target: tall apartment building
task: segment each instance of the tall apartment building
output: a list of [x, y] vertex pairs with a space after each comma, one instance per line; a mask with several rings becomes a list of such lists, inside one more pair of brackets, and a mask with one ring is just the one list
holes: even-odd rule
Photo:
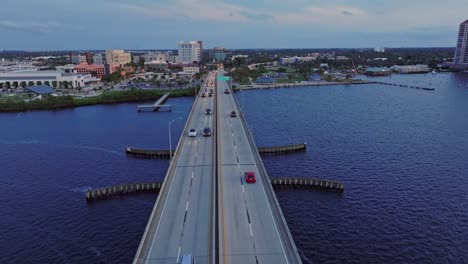
[[131, 55], [130, 53], [126, 53], [122, 50], [107, 50], [106, 53], [106, 63], [111, 64], [125, 65], [126, 64], [131, 62]]
[[468, 20], [467, 20], [460, 24], [458, 38], [455, 55], [454, 62], [454, 63], [459, 64], [468, 64]]
[[202, 58], [202, 41], [181, 41], [179, 42], [178, 43], [178, 62], [184, 64], [190, 64], [196, 62], [201, 62]]

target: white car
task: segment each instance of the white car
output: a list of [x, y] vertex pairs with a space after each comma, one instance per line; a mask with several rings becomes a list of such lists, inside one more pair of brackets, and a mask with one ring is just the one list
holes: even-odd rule
[[191, 137], [196, 137], [197, 136], [197, 132], [195, 128], [194, 130], [193, 128], [189, 130], [188, 136]]

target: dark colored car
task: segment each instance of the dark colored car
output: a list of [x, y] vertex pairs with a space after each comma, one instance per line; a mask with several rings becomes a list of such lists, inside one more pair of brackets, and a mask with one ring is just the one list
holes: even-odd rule
[[211, 97], [212, 97], [212, 93], [209, 93], [208, 96]]
[[204, 93], [202, 93], [201, 97], [206, 97], [206, 94]]
[[211, 129], [209, 128], [204, 128], [202, 133], [204, 137], [205, 136], [211, 136]]
[[236, 117], [237, 116], [236, 111], [232, 111], [230, 114], [231, 117]]
[[207, 115], [211, 115], [212, 114], [212, 110], [210, 109], [206, 109], [205, 114]]
[[230, 91], [227, 89], [225, 89], [224, 93], [226, 94], [230, 94]]
[[254, 172], [248, 171], [249, 172], [245, 172], [245, 179], [246, 183], [255, 183], [256, 181], [256, 176]]

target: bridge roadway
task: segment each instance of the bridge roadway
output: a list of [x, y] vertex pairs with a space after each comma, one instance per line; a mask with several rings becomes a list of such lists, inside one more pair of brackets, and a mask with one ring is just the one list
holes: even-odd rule
[[[302, 263], [287, 226], [263, 165], [247, 127], [233, 94], [224, 94], [225, 89], [230, 90], [226, 81], [222, 80], [223, 72], [218, 72], [217, 84], [218, 108], [218, 171], [218, 202], [220, 263]], [[257, 182], [252, 184], [245, 183], [244, 175], [245, 171], [253, 171], [257, 176]], [[234, 110], [237, 114], [236, 118], [229, 115]]]
[[[133, 263], [146, 263], [171, 264], [178, 263], [183, 254], [191, 254], [195, 256], [198, 263], [209, 263], [211, 258], [210, 254], [212, 247], [212, 218], [213, 200], [214, 150], [214, 137], [202, 137], [202, 131], [204, 127], [213, 128], [214, 115], [204, 115], [207, 108], [213, 109], [215, 97], [203, 97], [197, 96], [177, 147], [173, 161], [169, 168], [163, 185], [139, 246]], [[189, 128], [197, 129], [197, 137], [187, 137]]]

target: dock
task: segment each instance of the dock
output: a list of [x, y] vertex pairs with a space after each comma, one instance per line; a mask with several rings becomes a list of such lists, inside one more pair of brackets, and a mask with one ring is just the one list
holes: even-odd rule
[[[143, 158], [156, 159], [169, 159], [171, 151], [168, 150], [151, 150], [139, 149], [128, 147], [126, 147], [126, 154], [132, 156]], [[290, 153], [297, 152], [304, 152], [307, 147], [307, 143], [302, 144], [288, 145], [284, 146], [264, 147], [259, 147], [258, 152], [263, 155], [280, 154]], [[174, 150], [171, 152], [174, 153]]]
[[[163, 182], [154, 182], [150, 183], [136, 183], [119, 185], [96, 189], [85, 192], [85, 197], [88, 202], [94, 200], [107, 198], [112, 196], [129, 194], [133, 193], [137, 193], [158, 192], [161, 188]], [[344, 183], [334, 181], [315, 179], [300, 177], [286, 177], [284, 178], [271, 178], [270, 182], [273, 187], [309, 187], [342, 192], [344, 189]]]
[[138, 105], [137, 108], [138, 112], [140, 112], [143, 110], [150, 110], [154, 112], [157, 111], [162, 108], [166, 108], [170, 111], [172, 111], [172, 105], [168, 104], [166, 105], [164, 104], [167, 100], [170, 94], [171, 93], [166, 93], [155, 102], [154, 104], [150, 105]]

